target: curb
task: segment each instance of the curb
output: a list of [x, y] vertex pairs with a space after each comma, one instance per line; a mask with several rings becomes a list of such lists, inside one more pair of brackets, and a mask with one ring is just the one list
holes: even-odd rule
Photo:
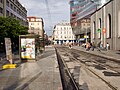
[[112, 61], [114, 61], [120, 63], [120, 59], [108, 56], [109, 55], [104, 56], [106, 55], [101, 55], [100, 53], [100, 55], [93, 53], [92, 53], [88, 51], [89, 52], [81, 50], [73, 47], [73, 49], [78, 50], [82, 52], [86, 53], [100, 57], [111, 60]]

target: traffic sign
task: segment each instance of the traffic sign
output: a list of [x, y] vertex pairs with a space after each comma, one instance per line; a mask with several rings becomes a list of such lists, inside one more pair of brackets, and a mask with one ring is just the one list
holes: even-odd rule
[[103, 28], [102, 32], [103, 30], [103, 33], [106, 33], [106, 28]]
[[100, 33], [101, 31], [101, 29], [97, 29], [97, 32]]

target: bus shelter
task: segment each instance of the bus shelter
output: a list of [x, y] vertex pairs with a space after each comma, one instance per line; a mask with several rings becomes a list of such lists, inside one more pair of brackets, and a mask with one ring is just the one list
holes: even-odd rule
[[19, 50], [20, 60], [22, 61], [35, 60], [36, 60], [36, 57], [39, 52], [39, 48], [40, 46], [39, 45], [41, 44], [37, 43], [41, 41], [39, 41], [39, 37], [35, 35], [20, 35], [19, 38]]

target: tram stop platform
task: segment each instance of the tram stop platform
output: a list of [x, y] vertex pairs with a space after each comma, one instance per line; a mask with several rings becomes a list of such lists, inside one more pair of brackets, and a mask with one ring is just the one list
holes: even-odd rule
[[0, 90], [63, 90], [62, 85], [59, 69], [59, 68], [57, 60], [56, 53], [54, 47], [50, 46], [46, 46], [45, 49], [45, 50], [42, 54], [38, 55], [37, 60], [37, 61], [21, 63], [15, 63], [19, 66], [17, 68], [11, 69], [7, 69], [0, 71], [0, 81], [1, 79], [0, 86]]

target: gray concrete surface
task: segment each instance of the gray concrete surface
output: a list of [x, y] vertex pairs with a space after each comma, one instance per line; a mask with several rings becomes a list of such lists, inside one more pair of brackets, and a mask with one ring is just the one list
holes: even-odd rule
[[46, 47], [44, 52], [43, 54], [38, 56], [38, 61], [28, 62], [24, 63], [20, 63], [18, 64], [19, 66], [15, 69], [9, 69], [0, 71], [0, 90], [62, 90], [62, 86], [59, 70], [56, 56], [55, 51], [56, 50], [52, 47]]
[[96, 48], [93, 52], [92, 50], [86, 51], [87, 50], [83, 47], [79, 46], [72, 46], [73, 49], [75, 49], [85, 52], [99, 56], [104, 57], [106, 58], [115, 60], [120, 62], [120, 51], [111, 50], [103, 51], [105, 50], [98, 51]]

